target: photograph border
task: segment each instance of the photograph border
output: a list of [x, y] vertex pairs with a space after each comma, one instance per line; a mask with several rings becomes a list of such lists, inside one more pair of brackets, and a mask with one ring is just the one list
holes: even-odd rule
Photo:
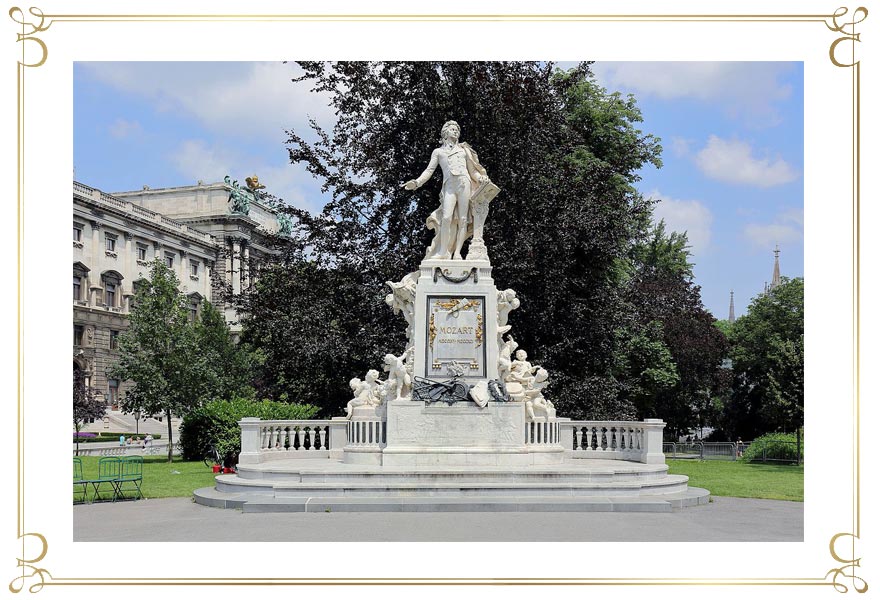
[[[828, 14], [394, 14], [47, 14], [38, 8], [10, 8], [9, 17], [22, 27], [16, 38], [22, 49], [17, 68], [17, 151], [16, 214], [17, 231], [16, 382], [17, 453], [16, 460], [16, 529], [22, 550], [16, 560], [18, 576], [9, 582], [9, 590], [15, 594], [24, 590], [34, 593], [47, 586], [210, 586], [243, 585], [293, 586], [346, 585], [385, 585], [389, 586], [458, 585], [707, 586], [829, 586], [840, 592], [866, 592], [868, 585], [861, 575], [861, 557], [856, 557], [856, 541], [861, 538], [860, 375], [860, 224], [861, 79], [860, 60], [856, 60], [856, 42], [861, 42], [858, 26], [868, 17], [868, 10], [861, 6], [852, 10], [842, 7]], [[49, 58], [49, 48], [43, 37], [50, 28], [66, 27], [87, 22], [113, 23], [122, 21], [163, 22], [200, 21], [204, 22], [289, 21], [357, 22], [412, 21], [499, 21], [518, 22], [595, 21], [622, 23], [645, 22], [754, 22], [821, 24], [835, 37], [829, 45], [828, 56], [833, 66], [851, 70], [852, 155], [853, 313], [853, 462], [852, 503], [852, 531], [835, 533], [828, 542], [830, 570], [812, 577], [788, 578], [732, 578], [714, 579], [692, 578], [388, 578], [180, 578], [144, 577], [130, 578], [53, 576], [44, 561], [50, 544], [45, 536], [32, 530], [34, 523], [26, 521], [25, 452], [22, 309], [23, 218], [26, 194], [24, 145], [27, 138], [24, 115], [27, 102], [26, 73], [43, 66]], [[852, 48], [850, 55], [845, 56], [848, 43]], [[27, 512], [32, 518], [36, 508]], [[34, 59], [25, 58], [35, 52]]]

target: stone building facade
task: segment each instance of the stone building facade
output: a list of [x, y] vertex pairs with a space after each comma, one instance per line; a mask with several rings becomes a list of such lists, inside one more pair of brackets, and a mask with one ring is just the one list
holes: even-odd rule
[[247, 195], [228, 181], [212, 184], [108, 194], [77, 182], [73, 182], [73, 291], [74, 369], [82, 369], [89, 385], [114, 408], [128, 384], [108, 378], [108, 370], [115, 361], [118, 335], [125, 330], [138, 282], [148, 277], [151, 263], [159, 257], [175, 272], [183, 291], [188, 297], [191, 314], [195, 317], [202, 302], [207, 299], [223, 311], [233, 332], [240, 331], [237, 313], [224, 300], [230, 293], [239, 294], [255, 282], [258, 264], [273, 253], [267, 242], [267, 233], [276, 233], [286, 225], [275, 211], [259, 202], [252, 190], [244, 207], [229, 203], [233, 192]]

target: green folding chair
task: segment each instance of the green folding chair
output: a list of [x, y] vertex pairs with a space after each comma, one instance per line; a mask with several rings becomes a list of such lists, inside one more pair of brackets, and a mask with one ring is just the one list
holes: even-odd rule
[[74, 498], [74, 502], [78, 500], [77, 496], [81, 494], [80, 502], [87, 502], [87, 489], [89, 481], [84, 479], [83, 474], [83, 470], [81, 458], [77, 457], [73, 457], [73, 478]]
[[98, 478], [91, 481], [94, 491], [94, 500], [105, 500], [101, 496], [101, 488], [105, 487], [109, 487], [112, 494], [112, 500], [115, 501], [119, 495], [119, 481], [121, 460], [117, 457], [104, 457], [99, 460], [98, 465]]
[[143, 499], [140, 485], [143, 478], [143, 456], [129, 456], [122, 459], [120, 465], [120, 477], [119, 475], [117, 490], [119, 498], [125, 499], [125, 491], [127, 486], [129, 491], [133, 491], [137, 493], [133, 499]]

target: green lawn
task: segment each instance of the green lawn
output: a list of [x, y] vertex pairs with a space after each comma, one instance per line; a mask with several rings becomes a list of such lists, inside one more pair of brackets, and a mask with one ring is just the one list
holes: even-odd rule
[[690, 477], [689, 485], [707, 489], [715, 496], [725, 496], [797, 501], [803, 502], [804, 490], [804, 475], [803, 466], [747, 463], [743, 461], [729, 461], [667, 460], [670, 474], [681, 474]]
[[[144, 498], [187, 497], [191, 496], [194, 490], [204, 487], [213, 487], [215, 475], [210, 467], [206, 467], [203, 461], [185, 461], [177, 457], [169, 464], [166, 456], [150, 456], [144, 457], [144, 470], [141, 488]], [[99, 457], [95, 456], [82, 457], [84, 479], [97, 479]], [[102, 490], [102, 495], [106, 495], [107, 491], [106, 485]], [[89, 486], [89, 498], [93, 492]]]
[[[708, 489], [712, 495], [798, 501], [803, 501], [803, 466], [754, 464], [741, 461], [668, 460], [669, 474], [685, 474], [690, 478], [689, 485]], [[142, 491], [146, 498], [189, 497], [195, 489], [205, 487], [213, 487], [215, 474], [201, 461], [187, 461], [177, 458], [169, 465], [165, 456], [149, 456], [144, 458], [144, 471]], [[96, 478], [99, 457], [82, 457], [84, 475], [86, 479]]]

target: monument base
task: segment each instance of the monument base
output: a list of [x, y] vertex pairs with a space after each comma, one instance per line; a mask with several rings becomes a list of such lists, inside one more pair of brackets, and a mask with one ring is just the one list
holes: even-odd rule
[[536, 440], [528, 434], [531, 430], [522, 402], [491, 402], [482, 408], [471, 402], [460, 402], [450, 405], [440, 402], [428, 405], [423, 402], [402, 400], [387, 402], [387, 441], [382, 453], [382, 464], [388, 466], [522, 466], [540, 464], [561, 464], [565, 451], [559, 442], [557, 423], [548, 424], [548, 435]]

